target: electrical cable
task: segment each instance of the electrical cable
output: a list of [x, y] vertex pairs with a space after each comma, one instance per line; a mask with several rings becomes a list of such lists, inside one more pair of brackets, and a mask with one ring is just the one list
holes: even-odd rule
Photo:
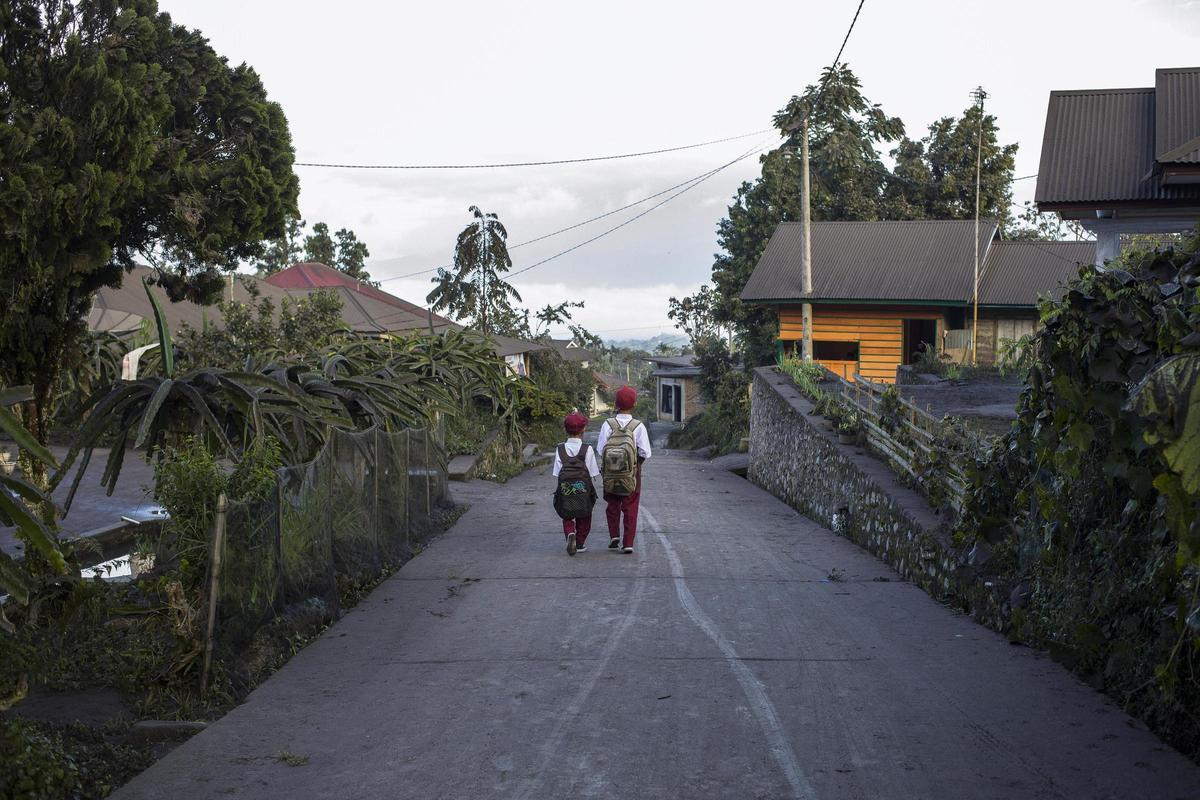
[[294, 166], [325, 168], [351, 169], [398, 170], [443, 170], [488, 169], [559, 165], [615, 160], [677, 152], [752, 137], [769, 131], [769, 128], [739, 135], [680, 146], [637, 152], [600, 156], [538, 161], [497, 163], [420, 165], [408, 164], [356, 164], [313, 162], [294, 162]]
[[[541, 241], [600, 220], [629, 209], [692, 183], [706, 179], [729, 165], [724, 165], [714, 170], [710, 170], [613, 210], [603, 213], [580, 222], [534, 238], [512, 245], [508, 249], [513, 250]], [[439, 269], [448, 269], [450, 265], [445, 265], [381, 279], [380, 284], [435, 272]], [[752, 148], [744, 157], [756, 148]]]
[[636, 221], [702, 183], [728, 167], [762, 150], [761, 146], [757, 146], [713, 170], [658, 203], [617, 225], [573, 246], [521, 269], [508, 273], [505, 277], [510, 278], [533, 269], [569, 253], [608, 235]]

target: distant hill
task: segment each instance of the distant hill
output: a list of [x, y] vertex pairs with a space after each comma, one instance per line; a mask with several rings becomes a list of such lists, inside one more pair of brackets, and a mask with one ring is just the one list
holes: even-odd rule
[[611, 347], [615, 347], [652, 352], [658, 345], [663, 343], [673, 346], [679, 347], [689, 344], [689, 338], [685, 335], [677, 333], [671, 334], [664, 333], [648, 339], [625, 339], [621, 340], [611, 339], [605, 341]]

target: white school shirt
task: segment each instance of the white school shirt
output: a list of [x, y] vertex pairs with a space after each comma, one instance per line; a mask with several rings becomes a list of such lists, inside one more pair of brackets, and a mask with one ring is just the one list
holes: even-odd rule
[[[651, 446], [646, 424], [642, 423], [634, 432], [634, 439], [639, 455], [644, 459], [649, 459], [651, 455]], [[610, 427], [607, 421], [600, 428], [596, 450], [602, 453], [610, 433]], [[633, 419], [632, 415], [625, 413], [619, 413], [614, 417], [622, 428], [628, 425]]]
[[[595, 478], [601, 475], [595, 456], [596, 448], [590, 448], [585, 458], [585, 464], [591, 477]], [[583, 445], [581, 438], [571, 436], [562, 445], [569, 456], [576, 456]], [[558, 449], [556, 446], [552, 475], [556, 477], [560, 474], [562, 464]]]

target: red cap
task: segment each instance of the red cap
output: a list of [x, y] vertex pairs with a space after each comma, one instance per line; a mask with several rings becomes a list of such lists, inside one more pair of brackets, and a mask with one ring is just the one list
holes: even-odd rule
[[636, 404], [637, 394], [635, 389], [627, 385], [620, 388], [615, 395], [616, 408], [621, 411], [632, 410]]
[[576, 410], [565, 417], [563, 422], [566, 432], [572, 436], [577, 435], [583, 432], [587, 426], [589, 419]]

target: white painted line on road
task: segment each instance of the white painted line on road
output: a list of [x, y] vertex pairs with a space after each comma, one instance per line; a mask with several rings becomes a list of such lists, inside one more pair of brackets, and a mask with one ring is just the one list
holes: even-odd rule
[[769, 743], [771, 752], [793, 788], [794, 796], [803, 800], [812, 800], [816, 795], [799, 765], [793, 750], [764, 686], [740, 658], [732, 644], [724, 637], [717, 626], [699, 605], [684, 580], [681, 561], [653, 515], [644, 505], [640, 510], [640, 515], [662, 546], [669, 560], [678, 598], [688, 616], [713, 642], [724, 655], [726, 662], [741, 686], [752, 711], [761, 725]]
[[590, 676], [581, 682], [570, 704], [563, 710], [541, 749], [541, 759], [535, 772], [523, 782], [513, 796], [515, 800], [525, 800], [541, 787], [543, 774], [554, 758], [561, 755], [560, 749], [562, 745], [564, 732], [580, 713], [599, 680], [606, 672], [609, 663], [618, 648], [623, 637], [633, 622], [645, 592], [647, 564], [644, 554], [639, 551], [637, 558], [639, 563], [635, 582], [623, 615], [602, 649], [598, 664], [590, 672]]

